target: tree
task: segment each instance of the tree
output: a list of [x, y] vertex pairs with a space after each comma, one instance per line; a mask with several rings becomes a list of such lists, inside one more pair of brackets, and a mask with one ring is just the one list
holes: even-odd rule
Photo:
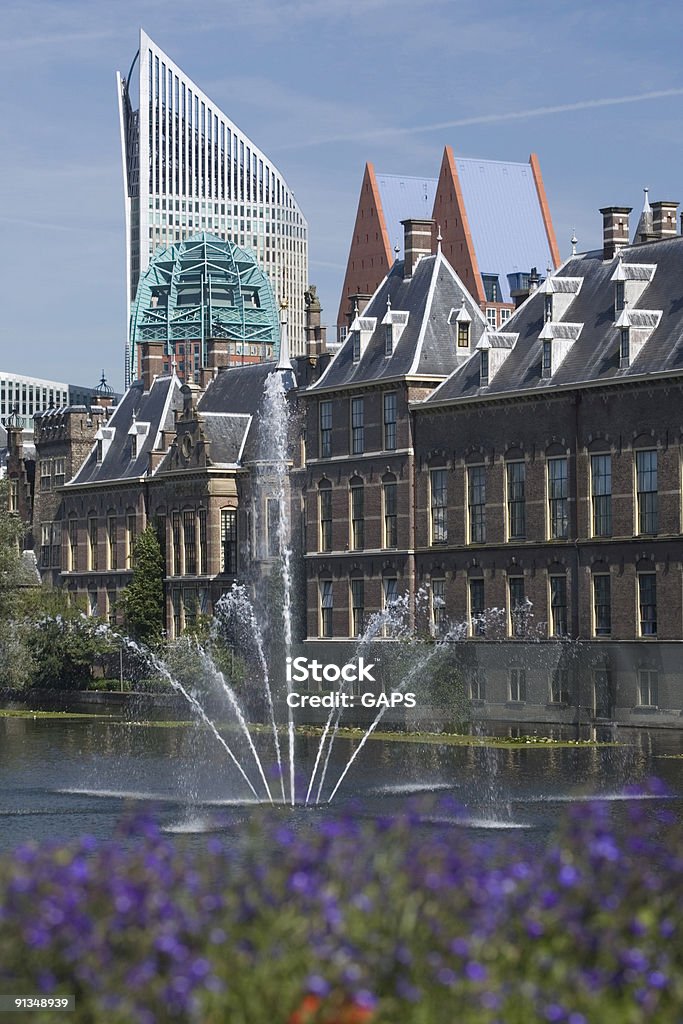
[[0, 484], [0, 686], [18, 687], [28, 680], [30, 669], [30, 659], [25, 648], [17, 620], [21, 610], [21, 596], [28, 582], [26, 570], [21, 558], [21, 544], [25, 526], [17, 513], [9, 511], [8, 482], [4, 479]]
[[157, 534], [152, 524], [149, 524], [137, 539], [134, 548], [134, 566], [132, 579], [120, 601], [126, 628], [132, 637], [148, 645], [153, 645], [161, 640], [164, 629], [164, 592], [163, 588], [164, 568], [164, 561]]

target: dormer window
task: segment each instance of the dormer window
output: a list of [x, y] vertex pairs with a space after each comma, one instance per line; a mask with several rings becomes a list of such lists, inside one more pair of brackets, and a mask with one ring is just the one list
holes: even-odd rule
[[615, 283], [615, 317], [616, 319], [624, 308], [625, 302], [625, 284], [623, 280], [617, 280]]
[[455, 326], [456, 334], [456, 343], [458, 348], [469, 348], [470, 340], [470, 335], [471, 317], [465, 306], [464, 301], [461, 307], [457, 312], [452, 308], [448, 318], [448, 323]]
[[393, 352], [393, 323], [385, 323], [385, 343], [384, 352], [385, 356], [390, 356]]
[[553, 297], [551, 293], [546, 293], [544, 296], [544, 317], [545, 321], [552, 321], [553, 313]]
[[361, 346], [360, 331], [358, 330], [353, 332], [352, 341], [352, 354], [353, 362], [358, 362], [360, 359], [361, 350]]
[[552, 377], [552, 340], [545, 340], [543, 343], [542, 368], [542, 377]]
[[489, 380], [489, 353], [488, 349], [480, 349], [480, 387], [488, 386]]
[[620, 368], [628, 367], [630, 364], [630, 331], [627, 327], [620, 330]]

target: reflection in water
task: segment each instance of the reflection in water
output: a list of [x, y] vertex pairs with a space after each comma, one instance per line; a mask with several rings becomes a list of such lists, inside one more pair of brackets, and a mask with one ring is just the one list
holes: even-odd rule
[[[249, 796], [242, 780], [205, 731], [191, 724], [133, 723], [114, 718], [82, 719], [0, 718], [0, 845], [6, 849], [26, 840], [67, 839], [87, 832], [105, 838], [112, 834], [128, 802], [153, 806], [163, 828], [180, 837], [218, 828], [242, 831], [246, 818], [263, 812]], [[653, 730], [649, 733], [621, 733], [621, 746], [560, 748], [537, 745], [521, 748], [488, 748], [482, 743], [456, 746], [371, 740], [350, 772], [348, 792], [354, 796], [340, 799], [338, 806], [323, 810], [281, 810], [295, 821], [310, 820], [310, 814], [335, 815], [347, 807], [364, 816], [397, 812], [416, 800], [431, 799], [433, 810], [425, 813], [424, 828], [438, 823], [495, 833], [521, 827], [531, 843], [543, 843], [565, 813], [568, 803], [598, 798], [610, 801], [618, 822], [632, 796], [627, 787], [655, 774], [662, 778], [670, 792], [673, 813], [683, 811], [683, 757], [683, 733]], [[295, 754], [304, 774], [311, 771], [317, 743], [300, 736]], [[341, 771], [358, 741], [337, 739], [331, 768]], [[439, 810], [434, 807], [444, 797], [457, 803], [458, 809]], [[496, 768], [493, 798], [488, 773], [492, 760]], [[270, 740], [256, 735], [257, 746]]]

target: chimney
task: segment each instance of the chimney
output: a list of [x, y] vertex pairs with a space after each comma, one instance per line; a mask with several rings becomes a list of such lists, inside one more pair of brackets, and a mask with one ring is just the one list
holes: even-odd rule
[[612, 259], [618, 250], [629, 245], [629, 223], [628, 218], [632, 208], [618, 207], [608, 207], [599, 209], [603, 217], [603, 259], [607, 261]]
[[306, 355], [310, 358], [314, 358], [326, 350], [326, 328], [321, 325], [321, 313], [322, 309], [315, 285], [310, 285], [305, 293], [305, 321]]
[[208, 338], [206, 345], [206, 367], [211, 370], [229, 366], [229, 343], [228, 339], [222, 338]]
[[677, 210], [680, 203], [668, 201], [661, 201], [652, 203], [653, 227], [653, 233], [656, 239], [660, 239], [672, 237], [677, 234]]
[[349, 296], [349, 309], [346, 315], [349, 328], [358, 313], [362, 315], [372, 296], [366, 293], [356, 293]]
[[404, 279], [412, 277], [414, 269], [420, 257], [432, 255], [432, 241], [434, 225], [434, 220], [408, 218], [401, 221], [404, 228]]
[[164, 341], [148, 341], [140, 343], [141, 355], [141, 364], [143, 387], [144, 391], [148, 392], [151, 388], [153, 381], [156, 376], [160, 376], [163, 372], [164, 352]]

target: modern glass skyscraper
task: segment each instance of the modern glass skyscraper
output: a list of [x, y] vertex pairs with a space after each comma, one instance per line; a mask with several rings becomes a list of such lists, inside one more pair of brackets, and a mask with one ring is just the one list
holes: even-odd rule
[[[215, 105], [141, 29], [139, 48], [126, 78], [117, 72], [125, 203], [128, 322], [139, 279], [159, 246], [165, 247], [204, 230], [251, 250], [271, 281], [277, 300], [289, 301], [290, 344], [294, 355], [304, 351], [304, 294], [308, 281], [307, 222], [279, 170]], [[128, 342], [126, 352], [126, 385], [137, 372]]]

